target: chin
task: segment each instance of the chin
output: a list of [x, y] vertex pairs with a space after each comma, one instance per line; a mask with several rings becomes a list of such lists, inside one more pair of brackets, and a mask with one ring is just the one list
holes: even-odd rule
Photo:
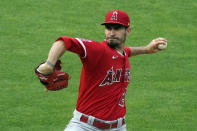
[[119, 45], [119, 43], [116, 43], [111, 41], [106, 43], [108, 43], [108, 46], [112, 47], [110, 48], [116, 49]]

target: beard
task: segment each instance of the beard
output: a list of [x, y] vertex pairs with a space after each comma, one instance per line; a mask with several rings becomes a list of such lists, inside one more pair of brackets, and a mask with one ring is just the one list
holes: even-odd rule
[[113, 48], [114, 49], [118, 48], [120, 45], [120, 43], [112, 41], [108, 41], [110, 42], [107, 42], [109, 47]]
[[108, 44], [108, 46], [114, 49], [121, 48], [122, 46], [122, 44], [124, 44], [126, 40], [126, 33], [122, 39], [120, 38], [114, 37], [116, 38], [112, 37], [106, 37], [106, 41]]

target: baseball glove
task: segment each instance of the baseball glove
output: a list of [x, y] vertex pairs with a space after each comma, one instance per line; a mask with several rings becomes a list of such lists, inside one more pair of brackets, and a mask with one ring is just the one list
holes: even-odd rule
[[64, 72], [61, 71], [61, 62], [62, 61], [58, 60], [54, 68], [54, 72], [51, 74], [46, 75], [41, 73], [37, 70], [38, 68], [42, 63], [35, 69], [35, 72], [38, 77], [38, 78], [42, 84], [46, 87], [47, 91], [49, 90], [52, 91], [60, 90], [66, 88], [67, 88], [68, 84], [68, 80], [71, 78], [68, 73]]

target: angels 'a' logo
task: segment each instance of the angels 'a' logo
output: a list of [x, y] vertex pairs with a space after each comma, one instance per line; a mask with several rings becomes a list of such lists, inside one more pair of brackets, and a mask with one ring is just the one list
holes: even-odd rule
[[111, 85], [113, 82], [113, 74], [114, 76], [113, 66], [111, 69], [107, 71], [107, 74], [104, 79], [100, 85], [101, 86], [107, 85]]
[[118, 12], [116, 11], [114, 11], [110, 20], [118, 20]]

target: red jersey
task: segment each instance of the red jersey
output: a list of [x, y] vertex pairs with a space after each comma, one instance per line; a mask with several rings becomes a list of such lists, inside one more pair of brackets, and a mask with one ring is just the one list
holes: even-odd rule
[[76, 107], [77, 111], [78, 111], [87, 115], [90, 115], [103, 120], [115, 120], [121, 117], [124, 117], [126, 112], [125, 101], [126, 89], [130, 80], [130, 70], [129, 57], [131, 54], [130, 48], [126, 47], [124, 49], [124, 54], [122, 54], [116, 50], [109, 47], [106, 41], [101, 42], [101, 43], [94, 41], [77, 38], [61, 37], [56, 40], [63, 40], [65, 44], [66, 49], [70, 51], [78, 54], [80, 58], [83, 65], [82, 69], [81, 74], [79, 89], [79, 93]]

